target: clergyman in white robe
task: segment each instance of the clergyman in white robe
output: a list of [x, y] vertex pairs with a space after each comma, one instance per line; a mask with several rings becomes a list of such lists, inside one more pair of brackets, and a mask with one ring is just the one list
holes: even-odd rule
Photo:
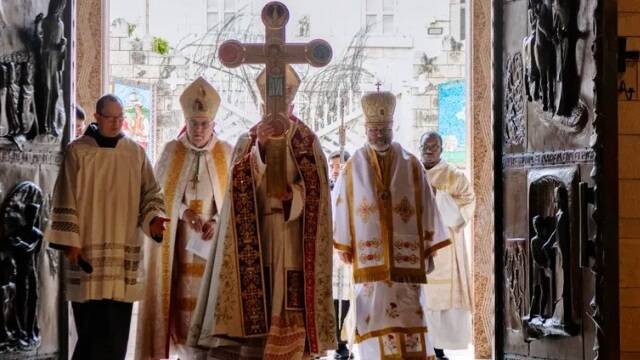
[[229, 144], [218, 138], [214, 132], [215, 117], [221, 100], [214, 88], [204, 78], [199, 78], [186, 88], [180, 98], [187, 125], [184, 132], [166, 144], [156, 165], [155, 171], [165, 195], [166, 208], [171, 218], [162, 245], [149, 244], [145, 250], [148, 255], [146, 259], [147, 289], [145, 298], [139, 308], [136, 354], [137, 359], [152, 359], [174, 357], [193, 360], [206, 359], [206, 351], [185, 345], [188, 331], [210, 249], [213, 245], [213, 233], [226, 189], [232, 148]]
[[428, 331], [421, 301], [422, 292], [421, 286], [426, 283], [426, 273], [432, 269], [432, 254], [449, 244], [447, 233], [442, 223], [425, 173], [417, 158], [407, 152], [397, 143], [391, 143], [392, 132], [391, 128], [395, 99], [391, 93], [379, 92], [366, 94], [362, 100], [369, 143], [357, 150], [347, 163], [336, 185], [337, 197], [334, 203], [334, 247], [341, 252], [342, 258], [353, 263], [353, 274], [355, 286], [355, 340], [360, 359], [424, 359], [433, 354], [426, 335]]

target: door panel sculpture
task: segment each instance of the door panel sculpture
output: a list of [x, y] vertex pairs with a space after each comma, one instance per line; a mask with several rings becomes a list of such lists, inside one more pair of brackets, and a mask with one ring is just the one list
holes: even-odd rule
[[49, 213], [49, 203], [62, 158], [62, 151], [69, 137], [69, 130], [66, 121], [72, 105], [69, 99], [71, 58], [67, 44], [72, 37], [70, 26], [73, 12], [66, 0], [23, 0], [0, 2], [0, 115], [0, 359], [55, 359], [67, 357], [67, 322], [68, 314], [60, 283], [64, 273], [58, 252], [43, 244], [42, 235]]
[[[610, 201], [611, 194], [602, 202], [603, 194], [593, 190], [603, 180], [604, 152], [617, 146], [602, 134], [617, 125], [602, 120], [608, 114], [607, 95], [601, 90], [605, 81], [603, 47], [605, 36], [602, 30], [605, 16], [612, 17], [605, 0], [513, 0], [494, 3], [495, 31], [496, 78], [503, 80], [494, 90], [497, 129], [503, 130], [496, 133], [496, 180], [497, 184], [496, 225], [497, 258], [496, 341], [497, 358], [584, 359], [602, 358], [607, 339], [602, 330], [604, 326], [603, 312], [613, 309], [613, 302], [604, 303], [603, 293], [605, 284], [603, 271], [605, 222], [596, 205]], [[616, 267], [615, 257], [608, 258]], [[612, 336], [611, 343], [618, 341]]]

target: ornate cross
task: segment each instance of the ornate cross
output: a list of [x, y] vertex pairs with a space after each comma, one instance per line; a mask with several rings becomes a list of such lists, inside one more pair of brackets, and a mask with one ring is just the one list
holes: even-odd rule
[[377, 92], [380, 92], [380, 88], [382, 85], [382, 84], [379, 80], [378, 82], [374, 84], [376, 86]]
[[[225, 41], [219, 48], [218, 56], [222, 64], [228, 67], [237, 67], [243, 64], [266, 64], [266, 79], [265, 120], [284, 132], [288, 127], [289, 122], [287, 97], [286, 96], [287, 82], [285, 64], [309, 64], [315, 67], [321, 67], [327, 65], [332, 57], [332, 49], [328, 42], [317, 38], [307, 43], [286, 43], [286, 31], [285, 27], [289, 19], [289, 11], [283, 3], [276, 1], [267, 3], [261, 12], [261, 19], [265, 26], [265, 43], [242, 43], [236, 40]], [[286, 161], [286, 141], [281, 132], [280, 137], [272, 138], [266, 146], [267, 170], [267, 192], [273, 196], [279, 196], [286, 192]]]
[[286, 101], [286, 93], [285, 64], [301, 64], [306, 63], [316, 67], [326, 66], [332, 58], [332, 49], [328, 42], [317, 38], [307, 43], [286, 43], [286, 31], [285, 27], [289, 19], [289, 11], [283, 3], [276, 1], [267, 3], [261, 12], [261, 19], [265, 26], [265, 43], [242, 43], [236, 40], [225, 41], [219, 48], [218, 56], [222, 64], [232, 68], [245, 64], [266, 64], [267, 84], [265, 104], [267, 109], [265, 114], [267, 121], [277, 121], [279, 116], [288, 122], [288, 105]]

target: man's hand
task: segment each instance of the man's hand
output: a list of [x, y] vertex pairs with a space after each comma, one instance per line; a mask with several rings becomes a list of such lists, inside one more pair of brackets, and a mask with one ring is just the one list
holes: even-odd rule
[[78, 265], [78, 261], [81, 257], [82, 255], [81, 248], [68, 246], [69, 247], [65, 247], [64, 252], [68, 260], [71, 265]]
[[347, 252], [339, 251], [338, 254], [340, 258], [344, 263], [348, 264], [352, 264], [353, 259], [352, 258], [352, 254]]
[[262, 121], [258, 124], [257, 129], [257, 140], [260, 147], [263, 149], [269, 138], [274, 137], [278, 135], [278, 130], [273, 124]]
[[204, 240], [208, 240], [212, 239], [213, 236], [215, 231], [216, 221], [212, 219], [208, 221], [202, 226], [202, 233], [203, 231], [202, 239]]
[[266, 121], [265, 116], [258, 125], [256, 130], [258, 143], [262, 149], [269, 139], [269, 138], [281, 136], [284, 134], [290, 125], [290, 121], [285, 115], [277, 117], [276, 121]]
[[151, 237], [154, 238], [154, 240], [159, 241], [155, 239], [161, 239], [162, 239], [163, 234], [166, 229], [166, 227], [165, 223], [169, 222], [171, 220], [160, 216], [156, 216], [151, 220], [149, 228], [150, 228]]
[[184, 211], [182, 219], [186, 222], [191, 229], [199, 233], [201, 233], [203, 230], [204, 221], [201, 218], [196, 212], [191, 209], [188, 209]]

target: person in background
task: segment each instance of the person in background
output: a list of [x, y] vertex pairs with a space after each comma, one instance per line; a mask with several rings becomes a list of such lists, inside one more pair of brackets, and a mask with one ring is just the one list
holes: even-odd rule
[[436, 132], [428, 132], [421, 138], [421, 149], [422, 161], [431, 185], [434, 189], [436, 201], [444, 223], [448, 230], [452, 246], [442, 249], [434, 257], [435, 270], [427, 275], [426, 296], [426, 317], [429, 328], [429, 334], [434, 346], [437, 359], [446, 360], [443, 349], [458, 350], [467, 348], [471, 341], [472, 328], [471, 313], [472, 309], [471, 294], [471, 277], [464, 231], [465, 227], [473, 217], [475, 200], [473, 189], [465, 175], [459, 170], [441, 158], [443, 146], [442, 137]]
[[82, 136], [86, 128], [86, 115], [84, 110], [80, 105], [76, 104], [75, 107], [75, 138]]

